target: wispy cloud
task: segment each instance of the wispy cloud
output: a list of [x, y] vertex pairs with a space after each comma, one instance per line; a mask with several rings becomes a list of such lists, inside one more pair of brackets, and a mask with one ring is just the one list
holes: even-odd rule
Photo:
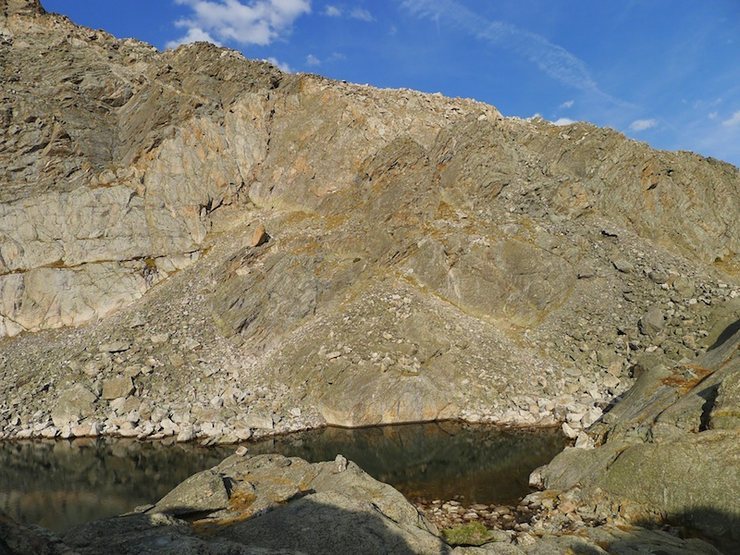
[[566, 101], [565, 101], [559, 105], [559, 108], [564, 109], [568, 109], [572, 108], [575, 102], [574, 100], [568, 100]]
[[416, 16], [430, 19], [440, 24], [446, 23], [462, 29], [479, 39], [512, 51], [528, 60], [553, 79], [580, 90], [595, 93], [616, 103], [623, 103], [601, 91], [583, 61], [564, 48], [551, 42], [541, 35], [525, 30], [507, 22], [486, 19], [453, 0], [401, 0], [401, 5]]
[[280, 61], [274, 57], [270, 57], [265, 60], [270, 63], [282, 71], [288, 73], [292, 73], [293, 71], [291, 67], [286, 63]]
[[243, 45], [252, 44], [265, 46], [271, 43], [282, 35], [288, 32], [297, 18], [311, 11], [311, 0], [174, 0], [179, 4], [190, 7], [193, 12], [191, 16], [176, 20], [175, 26], [186, 29], [186, 34], [179, 39], [170, 42], [167, 46], [180, 44], [194, 40], [205, 40], [237, 43]]
[[639, 119], [634, 121], [629, 125], [629, 129], [635, 132], [639, 132], [647, 130], [656, 127], [658, 123], [656, 119]]
[[740, 110], [738, 110], [729, 118], [728, 119], [723, 121], [721, 125], [728, 127], [740, 126]]
[[339, 7], [332, 5], [327, 5], [324, 10], [323, 14], [330, 17], [341, 17], [342, 15], [342, 11]]
[[367, 9], [359, 8], [355, 8], [349, 14], [351, 18], [367, 22], [371, 22], [376, 21], [374, 17]]
[[575, 123], [575, 120], [573, 120], [569, 118], [562, 117], [552, 122], [554, 125], [559, 126], [564, 126], [569, 125]]
[[310, 67], [314, 67], [322, 65], [326, 63], [331, 63], [341, 61], [346, 59], [345, 55], [339, 52], [333, 52], [323, 59], [311, 53], [306, 56], [305, 64]]
[[322, 12], [323, 15], [330, 17], [335, 17], [337, 18], [346, 16], [346, 17], [366, 22], [374, 22], [375, 18], [369, 10], [360, 7], [356, 7], [348, 11], [346, 11], [345, 7], [341, 7], [336, 5], [327, 5]]

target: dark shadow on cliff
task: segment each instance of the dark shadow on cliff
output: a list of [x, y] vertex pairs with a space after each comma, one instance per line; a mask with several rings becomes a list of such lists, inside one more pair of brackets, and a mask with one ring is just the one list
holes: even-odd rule
[[180, 520], [168, 514], [153, 514], [139, 513], [91, 522], [72, 529], [63, 538], [65, 544], [83, 554], [106, 553], [113, 555], [134, 554], [145, 552], [193, 552], [229, 555], [252, 553], [256, 550], [296, 552], [320, 555], [344, 554], [370, 555], [383, 554], [414, 555], [418, 554], [447, 555], [453, 550], [441, 540], [425, 530], [402, 520], [400, 524], [382, 512], [377, 505], [350, 497], [319, 493], [305, 496], [250, 518], [235, 513], [220, 519], [214, 512], [208, 517], [201, 513], [197, 514], [199, 521], [192, 517], [194, 512], [185, 507], [171, 509], [167, 512], [183, 515]]
[[[738, 511], [734, 514], [707, 507], [699, 507], [689, 511], [669, 515], [664, 528], [681, 538], [687, 539], [692, 538], [700, 539], [712, 545], [722, 553], [728, 555], [740, 555], [740, 505], [738, 505]], [[655, 528], [655, 524], [650, 522], [638, 522], [635, 524], [647, 528]]]
[[709, 346], [707, 350], [711, 350], [721, 345], [731, 338], [732, 336], [740, 330], [740, 319], [736, 320], [736, 321], [725, 328], [718, 337], [716, 341], [710, 346]]

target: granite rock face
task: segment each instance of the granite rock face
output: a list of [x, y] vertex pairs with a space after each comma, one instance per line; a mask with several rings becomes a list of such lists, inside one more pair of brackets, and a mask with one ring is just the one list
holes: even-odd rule
[[[234, 437], [249, 434], [249, 420], [270, 418], [269, 430], [283, 431], [325, 423], [357, 425], [452, 418], [524, 424], [552, 424], [565, 420], [576, 437], [652, 358], [671, 366], [701, 354], [738, 315], [738, 169], [688, 153], [658, 152], [612, 131], [581, 123], [559, 128], [541, 120], [506, 118], [490, 105], [403, 90], [381, 90], [299, 74], [284, 74], [268, 64], [246, 60], [236, 52], [200, 43], [162, 52], [134, 40], [119, 40], [44, 11], [37, 1], [3, 2], [0, 47], [3, 75], [0, 96], [0, 282], [0, 379], [14, 394], [0, 401], [0, 432], [7, 437], [76, 435], [50, 415], [77, 383], [101, 398], [79, 417], [77, 430], [141, 436]], [[99, 351], [97, 344], [131, 344], [125, 351]]]

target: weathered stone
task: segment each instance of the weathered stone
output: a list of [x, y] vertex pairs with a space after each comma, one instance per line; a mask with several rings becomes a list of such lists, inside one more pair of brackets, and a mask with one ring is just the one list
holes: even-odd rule
[[619, 272], [626, 273], [630, 273], [634, 271], [634, 265], [630, 262], [622, 258], [616, 258], [611, 261], [613, 265]]
[[[740, 429], [740, 372], [736, 372], [726, 376], [716, 389], [716, 397], [709, 416], [710, 424], [711, 428], [716, 429], [736, 430]], [[711, 396], [712, 391], [708, 392]]]
[[260, 429], [265, 429], [270, 430], [274, 428], [274, 421], [272, 415], [260, 414], [250, 414], [244, 416], [242, 420], [244, 425], [249, 428]]
[[154, 512], [171, 514], [176, 516], [215, 510], [227, 508], [229, 498], [229, 494], [222, 474], [213, 470], [207, 470], [190, 477], [179, 485], [159, 501], [155, 505], [150, 511]]
[[115, 353], [127, 351], [130, 347], [130, 343], [126, 341], [117, 341], [109, 343], [101, 344], [98, 349], [102, 352]]
[[641, 333], [649, 336], [653, 336], [663, 330], [665, 323], [665, 318], [663, 313], [658, 306], [653, 306], [640, 318], [638, 325]]
[[663, 284], [668, 282], [669, 278], [668, 274], [662, 271], [658, 270], [653, 270], [648, 273], [650, 280], [657, 284]]
[[266, 231], [265, 226], [260, 222], [254, 229], [249, 242], [249, 246], [254, 247], [260, 246], [265, 243], [269, 240], [269, 236]]
[[60, 428], [68, 424], [76, 424], [81, 419], [94, 414], [97, 396], [81, 384], [77, 384], [62, 392], [57, 401], [51, 413], [51, 417], [55, 426]]
[[127, 397], [134, 391], [134, 385], [132, 379], [126, 376], [119, 376], [108, 379], [103, 382], [102, 398], [108, 400]]

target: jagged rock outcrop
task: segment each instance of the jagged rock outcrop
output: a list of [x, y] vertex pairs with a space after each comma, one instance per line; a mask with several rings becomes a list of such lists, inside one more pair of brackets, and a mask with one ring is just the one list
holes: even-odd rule
[[527, 554], [576, 552], [599, 553], [644, 553], [658, 551], [679, 554], [720, 553], [710, 545], [698, 539], [681, 539], [663, 532], [604, 522], [575, 530], [539, 529], [536, 534], [493, 532], [491, 541], [478, 547], [453, 547], [441, 539], [439, 531], [393, 488], [375, 480], [340, 455], [332, 462], [310, 464], [301, 459], [270, 455], [244, 456], [234, 455], [212, 468], [191, 476], [153, 505], [141, 507], [131, 513], [84, 524], [66, 532], [61, 540], [48, 533], [33, 535], [8, 519], [0, 516], [0, 526], [14, 549], [35, 545], [40, 553], [118, 554], [161, 553], [257, 554], [268, 553], [300, 553], [341, 554], [348, 553], [451, 554]]
[[669, 369], [663, 366], [646, 368], [630, 392], [589, 431], [596, 438], [605, 438], [605, 442], [594, 450], [566, 449], [549, 464], [535, 472], [535, 480], [546, 488], [560, 490], [578, 486], [586, 491], [585, 499], [601, 497], [602, 492], [648, 506], [668, 521], [693, 528], [718, 541], [727, 548], [736, 547], [740, 541], [738, 534], [740, 518], [737, 502], [740, 484], [740, 400], [737, 394], [737, 385], [740, 374], [740, 332], [736, 332], [694, 362]]

